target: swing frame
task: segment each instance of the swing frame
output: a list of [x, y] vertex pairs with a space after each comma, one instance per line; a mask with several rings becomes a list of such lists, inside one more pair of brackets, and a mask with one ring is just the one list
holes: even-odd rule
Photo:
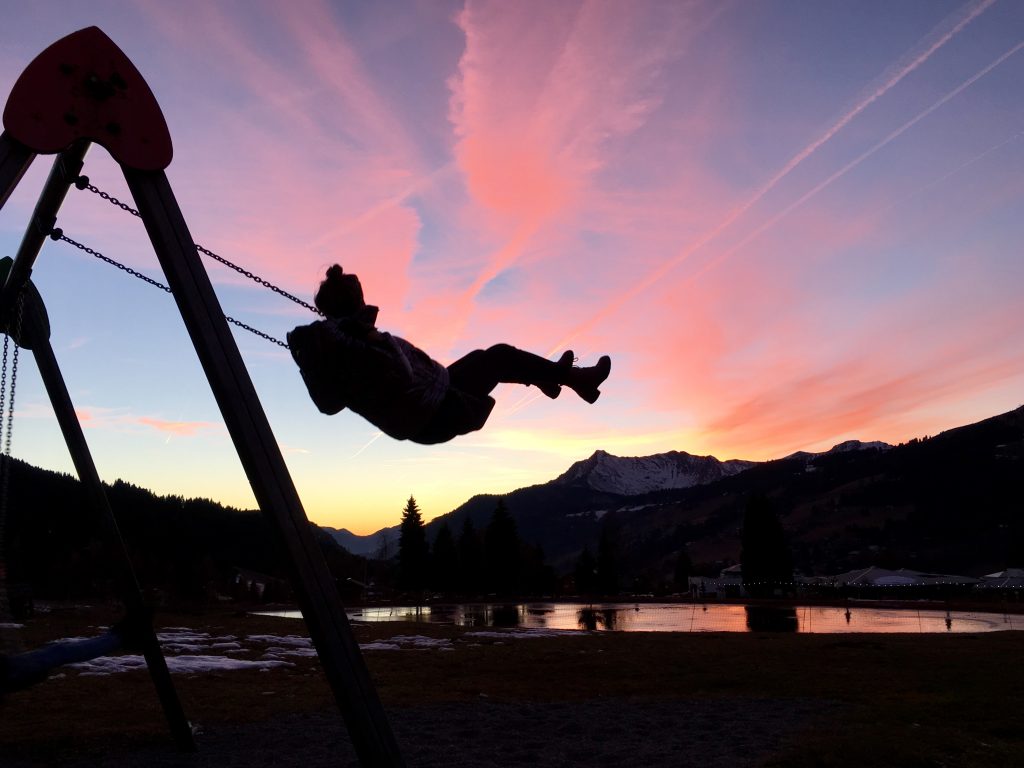
[[[172, 144], [163, 115], [146, 82], [125, 54], [98, 27], [88, 27], [55, 42], [32, 61], [13, 87], [3, 114], [4, 133], [0, 134], [0, 209], [38, 154], [58, 154], [0, 295], [0, 328], [9, 326], [18, 296], [29, 281], [33, 264], [72, 183], [78, 178], [89, 145], [99, 143], [119, 163], [261, 511], [284, 550], [294, 588], [312, 640], [360, 761], [367, 766], [401, 766], [405, 764], [355, 638], [333, 579], [316, 542], [288, 469], [164, 171], [172, 159]], [[88, 466], [86, 441], [64, 433], [80, 476], [96, 497]], [[69, 416], [69, 431], [82, 433], [69, 399], [47, 388], [56, 413]], [[173, 712], [167, 717], [179, 743], [187, 747], [180, 727]], [[51, 351], [46, 361], [52, 369], [42, 374], [56, 383], [59, 373]], [[166, 666], [161, 654], [149, 668]], [[158, 683], [162, 702], [168, 696]], [[168, 674], [166, 682], [176, 704]]]

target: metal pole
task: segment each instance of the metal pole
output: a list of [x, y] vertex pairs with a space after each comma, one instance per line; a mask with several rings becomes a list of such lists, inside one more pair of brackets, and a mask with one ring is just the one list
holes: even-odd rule
[[14, 299], [30, 277], [34, 263], [46, 238], [52, 230], [59, 210], [70, 187], [80, 174], [85, 156], [90, 145], [89, 141], [81, 141], [57, 156], [24, 235], [12, 267], [0, 292], [0, 324], [5, 323], [13, 306]]
[[310, 525], [265, 414], [165, 174], [161, 171], [139, 171], [124, 167], [125, 176], [161, 264], [261, 510], [285, 548], [295, 590], [311, 636], [361, 762], [374, 768], [400, 767], [404, 765], [395, 739], [350, 626], [334, 581], [310, 529]]

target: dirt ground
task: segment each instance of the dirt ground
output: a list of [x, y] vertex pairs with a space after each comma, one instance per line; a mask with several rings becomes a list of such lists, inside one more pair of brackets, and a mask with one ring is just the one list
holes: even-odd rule
[[[973, 635], [823, 635], [623, 633], [564, 633], [545, 637], [515, 631], [485, 633], [444, 625], [380, 623], [354, 626], [404, 758], [408, 766], [858, 766], [1007, 766], [1021, 764], [1024, 753], [1024, 632], [1001, 632]], [[183, 755], [172, 744], [149, 678], [144, 669], [96, 676], [69, 669], [37, 686], [0, 699], [0, 767], [39, 766], [339, 766], [359, 764], [314, 654], [273, 655], [301, 644], [302, 621], [226, 612], [211, 614], [159, 616], [162, 631], [199, 634], [238, 645], [229, 655], [240, 660], [285, 659], [278, 666], [174, 673], [178, 694], [195, 730], [199, 752]], [[112, 619], [100, 609], [53, 610], [17, 631], [27, 648], [56, 637], [89, 635]]]

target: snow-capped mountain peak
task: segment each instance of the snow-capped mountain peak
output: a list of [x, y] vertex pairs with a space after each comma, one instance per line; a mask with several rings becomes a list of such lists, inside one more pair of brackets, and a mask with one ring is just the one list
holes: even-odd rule
[[683, 452], [675, 451], [643, 457], [619, 457], [599, 449], [587, 459], [575, 463], [552, 483], [564, 485], [580, 485], [599, 491], [625, 495], [637, 495], [659, 490], [685, 488], [715, 481], [742, 471], [754, 465], [754, 462], [735, 460], [723, 462], [712, 456], [696, 456]]
[[858, 440], [848, 440], [837, 444], [827, 451], [817, 452], [798, 451], [783, 457], [784, 460], [793, 459], [801, 459], [808, 462], [812, 462], [816, 459], [820, 457], [865, 450], [888, 450], [892, 448], [890, 444], [880, 441], [863, 442]]
[[876, 441], [864, 442], [857, 440], [849, 440], [840, 443], [834, 446], [825, 453], [832, 454], [863, 450], [887, 450], [893, 446], [881, 441]]

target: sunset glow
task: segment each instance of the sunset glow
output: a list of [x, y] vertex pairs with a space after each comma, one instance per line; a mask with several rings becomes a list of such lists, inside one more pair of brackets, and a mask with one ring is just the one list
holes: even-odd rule
[[[352, 413], [319, 415], [286, 351], [240, 330], [235, 335], [311, 520], [365, 534], [395, 523], [411, 494], [429, 520], [473, 496], [545, 482], [598, 449], [622, 456], [675, 450], [760, 461], [853, 439], [901, 442], [1020, 407], [1024, 388], [1024, 4], [1004, 0], [964, 2], [410, 2], [382, 4], [226, 2], [1, 3], [0, 94], [5, 95], [33, 56], [67, 33], [96, 24], [120, 46], [148, 81], [167, 118], [176, 151], [168, 175], [196, 241], [308, 301], [326, 267], [335, 261], [359, 275], [380, 327], [407, 338], [446, 364], [473, 349], [503, 341], [553, 357], [571, 347], [584, 365], [611, 354], [613, 370], [593, 407], [567, 392], [553, 402], [532, 389], [502, 386], [487, 428], [439, 447], [395, 442]], [[33, 275], [51, 317], [52, 341], [102, 477], [251, 508], [253, 497], [172, 299], [62, 243], [47, 243]], [[71, 191], [58, 223], [70, 236], [156, 279], [163, 279], [140, 222], [86, 192]], [[71, 472], [71, 463], [29, 354], [19, 372], [13, 454], [43, 467]], [[207, 265], [226, 313], [281, 339], [311, 314], [216, 264]], [[14, 254], [51, 163], [40, 156], [0, 214], [1, 256]], [[130, 203], [118, 166], [97, 146], [85, 161], [91, 182]]]

